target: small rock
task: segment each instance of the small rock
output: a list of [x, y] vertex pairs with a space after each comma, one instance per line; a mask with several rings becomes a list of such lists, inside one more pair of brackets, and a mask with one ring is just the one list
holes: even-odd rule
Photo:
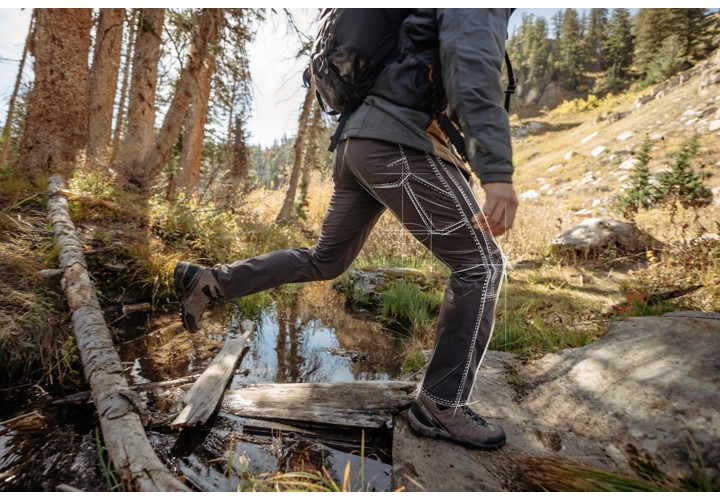
[[618, 168], [622, 170], [630, 170], [634, 168], [637, 163], [639, 163], [639, 160], [635, 158], [630, 158], [621, 163]]
[[552, 185], [548, 183], [546, 184], [545, 184], [539, 188], [541, 192], [549, 189], [551, 186]]
[[592, 202], [592, 207], [595, 208], [601, 205], [602, 204], [602, 200], [598, 199], [594, 199]]
[[663, 245], [651, 236], [641, 231], [633, 224], [605, 218], [592, 218], [584, 221], [576, 226], [561, 233], [553, 241], [549, 249], [549, 254], [557, 256], [564, 256], [570, 254], [588, 258], [606, 249], [612, 249], [620, 254], [627, 255], [634, 255], [644, 251], [648, 248], [659, 248]]
[[581, 215], [581, 216], [593, 214], [593, 211], [589, 209], [582, 209], [580, 210], [575, 212], [576, 215]]
[[538, 198], [540, 197], [540, 193], [538, 191], [534, 190], [531, 190], [524, 192], [519, 195], [519, 200], [526, 200], [526, 201], [539, 199]]
[[692, 108], [687, 108], [685, 112], [684, 112], [682, 116], [694, 116], [699, 114], [700, 112]]
[[699, 118], [695, 117], [688, 120], [684, 123], [685, 126], [689, 126], [697, 122]]
[[709, 123], [709, 131], [715, 131], [720, 129], [720, 120], [715, 120]]
[[627, 131], [617, 136], [617, 140], [624, 141], [634, 136], [634, 132], [632, 131]]
[[568, 151], [565, 155], [564, 158], [566, 161], [571, 159], [572, 158], [577, 155], [577, 152], [573, 151], [575, 150], [570, 150], [572, 151]]
[[629, 177], [626, 173], [625, 175], [623, 175], [618, 178], [618, 182], [624, 182], [629, 179]]
[[607, 148], [604, 146], [598, 146], [592, 150], [591, 155], [594, 157], [596, 157], [605, 152]]
[[581, 140], [580, 145], [584, 144], [588, 142], [597, 136], [599, 132], [597, 131], [593, 133]]
[[553, 172], [559, 169], [562, 165], [560, 164], [557, 164], [553, 165], [546, 170], [549, 172]]
[[641, 96], [636, 100], [635, 105], [635, 109], [639, 108], [643, 105], [653, 100], [655, 98], [651, 95], [643, 95], [645, 96]]

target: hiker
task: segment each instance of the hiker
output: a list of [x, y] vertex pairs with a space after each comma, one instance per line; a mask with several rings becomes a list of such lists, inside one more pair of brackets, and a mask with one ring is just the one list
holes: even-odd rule
[[[504, 257], [495, 239], [512, 227], [518, 201], [511, 182], [513, 170], [508, 115], [502, 104], [501, 70], [510, 9], [410, 9], [397, 35], [401, 56], [384, 66], [365, 99], [353, 112], [344, 115], [336, 138], [333, 171], [334, 189], [315, 248], [291, 248], [209, 268], [185, 262], [177, 263], [174, 274], [183, 324], [190, 332], [200, 329], [202, 315], [211, 298], [234, 299], [284, 284], [338, 278], [355, 259], [380, 216], [389, 208], [406, 229], [451, 270], [438, 319], [434, 351], [417, 397], [407, 415], [412, 428], [421, 435], [449, 440], [472, 448], [491, 449], [502, 447], [506, 438], [502, 427], [469, 409], [467, 402], [493, 330], [495, 309], [504, 272]], [[482, 210], [468, 182], [466, 167], [451, 146], [447, 127], [441, 124], [448, 116], [460, 125], [465, 141], [454, 150], [466, 149], [470, 169], [479, 179], [486, 198]], [[448, 115], [433, 113], [431, 101], [447, 103]]]

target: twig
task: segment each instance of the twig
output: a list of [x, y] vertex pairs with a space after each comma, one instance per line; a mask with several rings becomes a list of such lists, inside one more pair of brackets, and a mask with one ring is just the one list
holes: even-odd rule
[[10, 419], [4, 421], [0, 423], [1, 426], [5, 426], [5, 425], [18, 420], [35, 415], [39, 418], [45, 418], [40, 414], [36, 412], [38, 411], [32, 411], [32, 412], [17, 416]]

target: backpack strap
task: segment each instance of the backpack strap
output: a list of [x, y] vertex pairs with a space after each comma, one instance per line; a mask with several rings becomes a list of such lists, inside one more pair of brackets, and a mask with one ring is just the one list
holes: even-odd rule
[[505, 109], [508, 114], [510, 113], [510, 96], [516, 92], [516, 87], [518, 80], [514, 75], [510, 58], [507, 51], [505, 51], [505, 57], [506, 67], [508, 78], [508, 85], [505, 91], [505, 101], [504, 105]]

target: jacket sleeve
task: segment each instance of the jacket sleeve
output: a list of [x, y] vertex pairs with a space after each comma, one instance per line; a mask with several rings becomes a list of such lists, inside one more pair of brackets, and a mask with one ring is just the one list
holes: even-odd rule
[[509, 119], [503, 105], [504, 95], [501, 83], [501, 71], [504, 55], [508, 21], [512, 11], [508, 9], [437, 9], [437, 16], [440, 47], [441, 73], [452, 117], [459, 124], [464, 135], [470, 164], [482, 183], [495, 182], [512, 182], [513, 171]]

